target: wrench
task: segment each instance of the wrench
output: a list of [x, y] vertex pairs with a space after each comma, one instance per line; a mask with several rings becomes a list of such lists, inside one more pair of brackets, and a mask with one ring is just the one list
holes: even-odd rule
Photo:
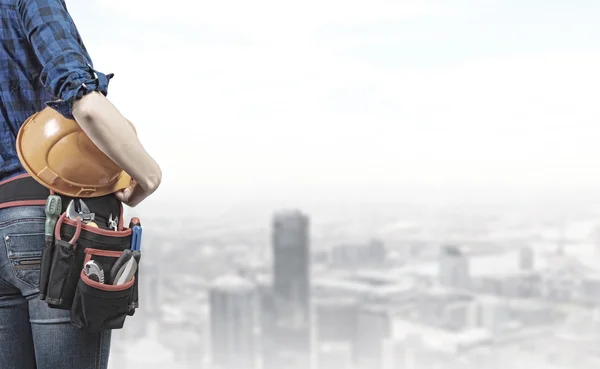
[[[93, 221], [95, 217], [95, 213], [91, 213], [89, 209], [85, 203], [80, 199], [74, 199], [76, 200], [71, 200], [66, 210], [66, 216], [70, 219], [77, 220], [75, 219], [79, 216], [84, 223], [87, 223]], [[75, 201], [77, 201], [78, 205], [75, 204]], [[81, 208], [77, 211], [77, 207]]]

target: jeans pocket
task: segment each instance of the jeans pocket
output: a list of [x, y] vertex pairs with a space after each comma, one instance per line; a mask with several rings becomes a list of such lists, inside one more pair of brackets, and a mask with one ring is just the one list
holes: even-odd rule
[[39, 284], [41, 256], [44, 243], [44, 233], [32, 233], [30, 234], [7, 234], [4, 239], [10, 264], [16, 278], [27, 285], [34, 288], [38, 288]]

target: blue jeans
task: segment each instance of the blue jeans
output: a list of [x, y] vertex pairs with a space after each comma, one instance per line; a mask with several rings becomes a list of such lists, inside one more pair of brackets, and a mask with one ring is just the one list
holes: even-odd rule
[[39, 262], [44, 242], [44, 231], [45, 219], [44, 206], [25, 206], [0, 209], [0, 369], [107, 369], [110, 346], [110, 330], [99, 334], [88, 334], [71, 324], [69, 311], [49, 308], [38, 296], [40, 266]]

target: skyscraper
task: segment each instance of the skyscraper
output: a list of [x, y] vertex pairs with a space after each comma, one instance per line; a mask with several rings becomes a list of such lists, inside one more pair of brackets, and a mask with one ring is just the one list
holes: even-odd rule
[[254, 285], [236, 275], [228, 275], [218, 279], [211, 288], [210, 295], [211, 337], [212, 361], [213, 369], [255, 369], [257, 362], [256, 332], [257, 328], [257, 297]]
[[265, 332], [267, 338], [273, 345], [270, 350], [272, 357], [263, 357], [266, 368], [306, 369], [310, 367], [311, 335], [310, 290], [310, 263], [309, 220], [307, 216], [296, 210], [288, 210], [276, 213], [273, 219], [272, 238], [274, 262], [273, 285], [273, 323], [270, 328], [270, 332]]

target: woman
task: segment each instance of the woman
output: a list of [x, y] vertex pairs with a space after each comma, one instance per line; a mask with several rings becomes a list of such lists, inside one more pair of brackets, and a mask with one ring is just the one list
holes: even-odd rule
[[[28, 117], [49, 105], [67, 118], [75, 119], [96, 145], [101, 150], [134, 179], [136, 184], [114, 194], [121, 201], [133, 208], [156, 190], [161, 180], [161, 169], [144, 149], [127, 121], [106, 98], [108, 83], [112, 75], [106, 75], [92, 69], [91, 60], [63, 0], [0, 0], [0, 183], [25, 172], [19, 160], [15, 147], [16, 134]], [[17, 369], [106, 368], [110, 343], [110, 331], [95, 335], [86, 334], [70, 323], [69, 311], [48, 308], [45, 302], [39, 299], [37, 277], [40, 271], [30, 266], [16, 270], [11, 258], [34, 251], [38, 255], [43, 245], [44, 206], [17, 206], [0, 209], [0, 236], [6, 244], [0, 248], [0, 369]], [[11, 234], [19, 234], [18, 241], [8, 241], [9, 227]]]

